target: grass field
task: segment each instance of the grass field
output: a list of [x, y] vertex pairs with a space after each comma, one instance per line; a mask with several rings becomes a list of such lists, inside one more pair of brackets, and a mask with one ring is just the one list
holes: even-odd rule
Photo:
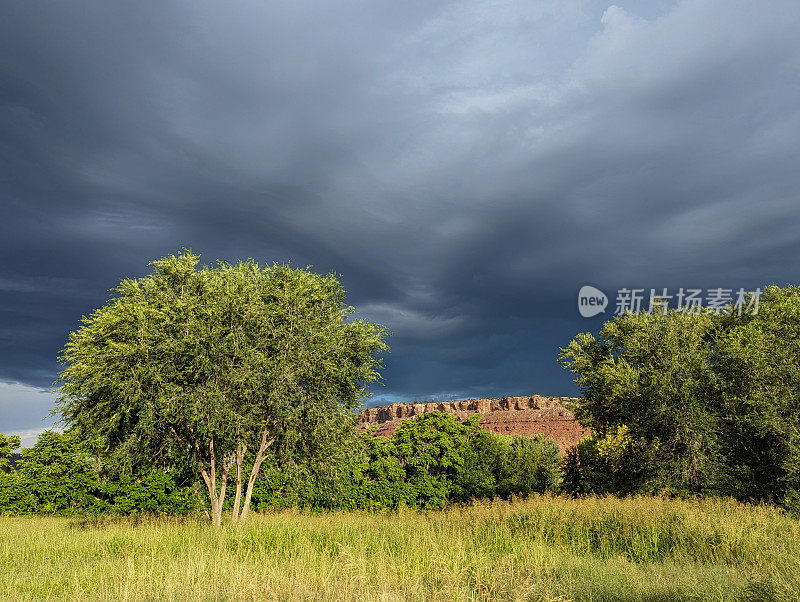
[[542, 496], [522, 501], [486, 503], [428, 513], [407, 511], [379, 514], [352, 512], [321, 514], [287, 512], [252, 516], [247, 526], [215, 529], [199, 519], [153, 518], [136, 520], [26, 517], [0, 519], [0, 596], [4, 600], [59, 599], [94, 600], [481, 600], [797, 600], [800, 596], [800, 522], [777, 510], [709, 500], [687, 502], [647, 498], [620, 500], [612, 498], [572, 499]]

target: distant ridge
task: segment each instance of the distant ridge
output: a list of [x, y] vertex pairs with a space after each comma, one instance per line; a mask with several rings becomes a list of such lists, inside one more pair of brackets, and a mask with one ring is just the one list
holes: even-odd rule
[[563, 451], [574, 445], [592, 431], [580, 425], [566, 405], [579, 399], [570, 397], [550, 397], [534, 395], [517, 397], [483, 398], [443, 402], [394, 403], [381, 407], [367, 408], [360, 413], [358, 423], [362, 431], [377, 425], [375, 435], [390, 436], [399, 425], [401, 420], [434, 411], [456, 414], [461, 419], [465, 419], [477, 413], [481, 414], [479, 425], [489, 431], [510, 435], [532, 436], [542, 434], [555, 440]]

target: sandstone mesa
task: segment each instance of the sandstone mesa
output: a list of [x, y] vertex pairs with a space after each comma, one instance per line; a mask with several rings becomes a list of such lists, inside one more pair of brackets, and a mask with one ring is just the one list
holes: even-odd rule
[[579, 398], [534, 396], [471, 399], [454, 401], [413, 403], [401, 402], [385, 406], [364, 409], [359, 415], [358, 426], [363, 430], [377, 425], [374, 435], [389, 436], [396, 430], [402, 420], [433, 411], [455, 414], [458, 418], [463, 420], [477, 413], [482, 414], [479, 423], [486, 430], [507, 435], [533, 436], [539, 434], [554, 439], [563, 451], [576, 444], [584, 437], [590, 434], [591, 430], [579, 424], [567, 405]]

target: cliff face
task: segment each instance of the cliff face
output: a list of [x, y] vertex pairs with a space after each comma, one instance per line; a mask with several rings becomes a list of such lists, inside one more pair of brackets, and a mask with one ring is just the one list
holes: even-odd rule
[[399, 425], [401, 420], [427, 412], [437, 411], [455, 414], [461, 419], [465, 419], [477, 413], [482, 414], [479, 423], [484, 429], [502, 434], [531, 436], [542, 434], [557, 441], [562, 450], [569, 448], [591, 432], [576, 421], [571, 411], [564, 406], [577, 398], [559, 397], [546, 397], [535, 395], [528, 397], [506, 397], [498, 399], [484, 398], [445, 402], [407, 403], [395, 403], [382, 407], [369, 408], [362, 411], [359, 417], [359, 428], [364, 429], [377, 425], [375, 435], [390, 436]]

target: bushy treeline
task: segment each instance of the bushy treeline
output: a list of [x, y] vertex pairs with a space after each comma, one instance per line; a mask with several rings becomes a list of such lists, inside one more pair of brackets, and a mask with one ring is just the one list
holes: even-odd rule
[[[376, 437], [369, 433], [352, 436], [327, 457], [308, 462], [299, 457], [278, 457], [264, 467], [254, 486], [253, 509], [274, 509], [294, 507], [321, 509], [345, 508], [390, 509], [402, 506], [417, 508], [440, 508], [450, 503], [482, 498], [523, 496], [536, 492], [554, 491], [559, 487], [561, 457], [556, 442], [540, 437], [509, 437], [484, 431], [477, 425], [478, 415], [464, 422], [452, 415], [432, 412], [404, 422], [390, 438]], [[20, 442], [4, 436], [6, 454], [0, 477], [0, 514], [150, 513], [183, 514], [204, 509], [205, 503], [192, 472], [177, 466], [143, 470], [133, 474], [112, 470], [97, 459], [75, 429], [65, 433], [45, 432], [31, 449], [24, 450], [20, 469], [12, 470], [7, 462], [8, 455]], [[229, 497], [225, 509], [230, 509], [232, 502]]]
[[564, 484], [569, 491], [622, 494], [653, 492], [674, 495], [724, 495], [744, 501], [765, 501], [800, 511], [800, 298], [800, 287], [766, 287], [756, 313], [754, 298], [750, 310], [740, 313], [730, 306], [724, 312], [707, 311], [694, 315], [675, 311], [620, 315], [604, 324], [597, 339], [589, 333], [579, 334], [562, 352], [561, 361], [576, 374], [583, 396], [575, 408], [578, 418], [596, 432], [568, 454]]
[[[595, 432], [568, 452], [562, 471], [558, 445], [544, 438], [507, 437], [480, 430], [476, 417], [462, 422], [452, 415], [432, 412], [404, 422], [390, 438], [355, 433], [344, 421], [340, 428], [315, 431], [297, 430], [291, 439], [273, 446], [252, 491], [252, 508], [439, 508], [454, 502], [562, 490], [573, 493], [730, 496], [743, 501], [766, 501], [800, 513], [800, 287], [766, 287], [757, 313], [705, 312], [695, 315], [673, 311], [620, 315], [604, 323], [598, 338], [586, 333], [578, 335], [562, 352], [559, 361], [574, 372], [583, 395], [574, 408], [577, 418]], [[24, 451], [20, 467], [15, 470], [7, 460], [20, 441], [0, 435], [0, 513], [148, 512], [184, 513], [202, 509], [207, 503], [200, 494], [197, 473], [186, 456], [167, 446], [156, 464], [149, 460], [138, 470], [109, 463], [88, 438], [73, 429], [62, 435], [46, 432], [32, 449]], [[249, 473], [252, 455], [243, 460], [244, 475]], [[233, 502], [230, 496], [224, 500], [228, 510]]]
[[344, 508], [391, 509], [402, 505], [415, 508], [440, 508], [452, 502], [465, 502], [472, 499], [523, 496], [536, 492], [554, 491], [559, 487], [561, 459], [558, 444], [541, 436], [531, 438], [506, 436], [485, 431], [478, 426], [479, 415], [462, 422], [451, 414], [431, 412], [403, 422], [391, 437], [375, 437], [369, 432], [354, 438], [354, 448], [344, 448], [345, 453], [326, 462], [320, 461], [313, 466], [294, 464], [292, 469], [299, 478], [292, 480], [291, 473], [276, 467], [269, 469], [254, 491], [260, 507], [302, 506], [320, 508]]
[[63, 434], [52, 431], [44, 432], [33, 447], [22, 451], [21, 466], [14, 471], [8, 463], [9, 453], [19, 446], [19, 438], [0, 435], [0, 514], [77, 514], [110, 512], [122, 514], [147, 513], [185, 514], [197, 507], [197, 499], [192, 490], [175, 470], [151, 469], [129, 474], [108, 470], [91, 455], [85, 443], [76, 431], [72, 430]]

